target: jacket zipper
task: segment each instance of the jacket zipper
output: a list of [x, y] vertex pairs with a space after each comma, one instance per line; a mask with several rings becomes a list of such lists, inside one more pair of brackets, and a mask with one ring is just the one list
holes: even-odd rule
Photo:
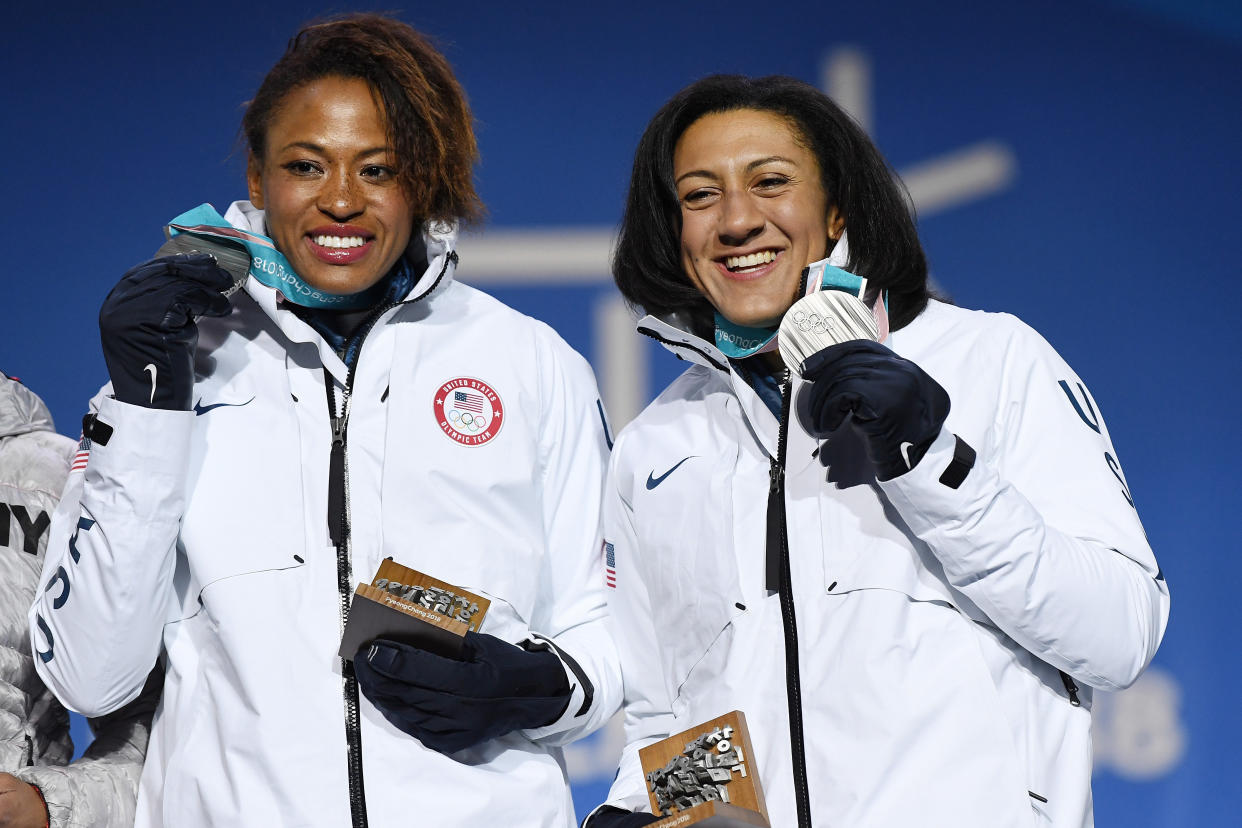
[[[778, 436], [777, 456], [771, 460], [769, 493], [766, 526], [765, 585], [768, 591], [780, 593], [786, 660], [786, 685], [795, 794], [799, 828], [812, 828], [809, 788], [807, 777], [795, 606], [793, 599], [784, 482], [792, 383], [788, 368], [783, 371], [781, 385], [781, 411]], [[673, 342], [649, 328], [639, 327], [637, 332], [664, 344], [696, 352], [719, 370], [729, 370], [703, 351], [687, 343]]]
[[781, 384], [781, 412], [778, 437], [777, 456], [771, 460], [767, 523], [767, 544], [765, 566], [769, 590], [779, 592], [783, 622], [788, 712], [796, 804], [799, 828], [812, 828], [806, 764], [805, 743], [802, 709], [796, 616], [793, 595], [785, 495], [785, 469], [792, 384], [789, 370], [785, 369]]
[[[334, 379], [325, 368], [324, 375], [332, 436], [330, 455], [328, 498], [328, 524], [329, 536], [337, 552], [338, 596], [342, 630], [347, 623], [353, 590], [352, 562], [350, 544], [348, 467], [346, 460], [347, 428], [352, 390], [362, 344], [380, 317], [398, 304], [415, 304], [433, 293], [445, 276], [450, 263], [457, 264], [458, 254], [450, 250], [439, 274], [429, 289], [415, 299], [404, 302], [390, 302], [376, 309], [359, 328], [356, 341], [351, 344], [352, 358], [347, 360], [347, 379], [342, 391], [342, 404], [338, 415]], [[352, 662], [342, 660], [342, 668], [350, 807], [352, 828], [368, 828], [366, 805], [359, 709], [359, 690]]]
[[[333, 379], [325, 369], [325, 381], [332, 432], [328, 501], [328, 524], [329, 534], [337, 554], [338, 594], [342, 630], [348, 619], [353, 577], [349, 544], [348, 477], [346, 465], [346, 429], [350, 406], [353, 372], [351, 368], [342, 396], [342, 404], [338, 416]], [[342, 670], [351, 824], [354, 828], [368, 828], [363, 771], [358, 686], [352, 663], [342, 659]]]

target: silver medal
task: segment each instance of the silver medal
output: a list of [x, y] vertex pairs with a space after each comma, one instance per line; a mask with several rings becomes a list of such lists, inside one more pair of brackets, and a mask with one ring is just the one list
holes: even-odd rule
[[779, 328], [778, 345], [783, 361], [800, 378], [803, 362], [813, 354], [831, 345], [861, 339], [879, 341], [880, 337], [876, 321], [871, 310], [857, 296], [838, 290], [825, 290], [812, 293], [794, 303], [785, 314]]
[[218, 238], [211, 238], [183, 233], [171, 236], [156, 252], [155, 257], [160, 257], [201, 253], [209, 255], [214, 259], [217, 265], [232, 277], [232, 285], [222, 293], [226, 298], [241, 288], [247, 278], [252, 259], [250, 254], [242, 244]]

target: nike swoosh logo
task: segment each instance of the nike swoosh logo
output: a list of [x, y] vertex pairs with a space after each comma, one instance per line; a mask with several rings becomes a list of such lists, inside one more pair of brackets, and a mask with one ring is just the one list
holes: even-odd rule
[[908, 453], [913, 444], [912, 442], [902, 442], [899, 447], [902, 456], [907, 466], [908, 471], [913, 468]]
[[652, 490], [662, 483], [665, 479], [680, 467], [685, 462], [695, 456], [688, 456], [679, 462], [659, 477], [654, 477], [654, 470], [650, 473], [646, 485], [647, 490]]
[[247, 405], [256, 398], [253, 397], [242, 403], [230, 403], [226, 402], [220, 403], [216, 403], [204, 406], [201, 403], [201, 398], [194, 406], [194, 411], [197, 417], [214, 409], [221, 407], [239, 407]]
[[149, 404], [153, 402], [154, 394], [156, 390], [156, 383], [158, 370], [154, 363], [149, 363], [142, 369], [150, 375], [151, 387], [151, 391], [149, 399]]

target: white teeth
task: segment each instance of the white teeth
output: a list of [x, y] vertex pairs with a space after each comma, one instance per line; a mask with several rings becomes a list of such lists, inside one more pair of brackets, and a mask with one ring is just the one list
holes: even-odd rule
[[361, 237], [344, 237], [332, 235], [320, 235], [313, 238], [314, 243], [322, 247], [337, 248], [351, 248], [360, 247], [365, 244], [365, 240]]
[[772, 262], [776, 258], [777, 252], [770, 250], [766, 250], [744, 256], [727, 257], [725, 261], [726, 267], [730, 270], [737, 270], [756, 266]]

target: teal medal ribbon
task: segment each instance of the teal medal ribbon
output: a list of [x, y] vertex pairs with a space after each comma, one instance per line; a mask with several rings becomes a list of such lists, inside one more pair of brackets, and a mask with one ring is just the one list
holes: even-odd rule
[[233, 227], [209, 204], [204, 203], [172, 219], [167, 226], [167, 232], [171, 236], [183, 233], [199, 236], [222, 239], [243, 245], [251, 257], [250, 275], [262, 284], [275, 290], [288, 301], [304, 307], [333, 310], [361, 310], [375, 306], [385, 294], [387, 280], [382, 280], [374, 286], [358, 293], [348, 294], [334, 294], [321, 291], [311, 286], [298, 276], [289, 262], [276, 248], [273, 241], [267, 236]]
[[[778, 328], [751, 327], [735, 324], [716, 311], [715, 316], [715, 345], [727, 358], [740, 359], [775, 349]], [[862, 299], [866, 291], [867, 280], [832, 265], [826, 259], [809, 265], [803, 272], [802, 281], [804, 288], [800, 293], [804, 296], [820, 290], [841, 290]], [[887, 306], [887, 295], [883, 300]]]

